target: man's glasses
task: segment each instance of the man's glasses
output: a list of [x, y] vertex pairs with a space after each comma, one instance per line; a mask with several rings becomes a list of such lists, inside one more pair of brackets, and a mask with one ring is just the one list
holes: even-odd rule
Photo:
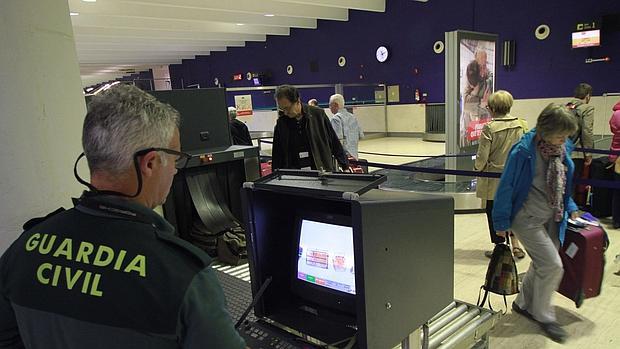
[[152, 151], [164, 152], [164, 153], [176, 156], [175, 163], [175, 167], [178, 169], [182, 169], [186, 167], [189, 161], [193, 157], [190, 154], [166, 148], [160, 148], [152, 147], [154, 148], [149, 148], [138, 151], [134, 154], [134, 159], [137, 163], [137, 158], [146, 154]]
[[282, 107], [278, 106], [278, 111], [281, 112], [285, 114], [289, 114], [292, 110], [294, 107], [299, 101], [296, 101], [285, 107]]

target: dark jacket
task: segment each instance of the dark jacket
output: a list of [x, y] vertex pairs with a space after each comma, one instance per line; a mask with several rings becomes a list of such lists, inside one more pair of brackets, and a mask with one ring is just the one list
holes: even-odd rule
[[88, 201], [83, 200], [74, 208], [52, 216], [23, 233], [0, 259], [0, 348], [79, 348], [142, 348], [165, 349], [190, 348], [245, 348], [244, 342], [235, 330], [224, 304], [224, 295], [212, 269], [208, 267], [210, 259], [204, 252], [175, 236], [171, 225], [151, 209], [115, 196], [97, 196]]
[[[316, 169], [328, 171], [335, 171], [332, 156], [335, 158], [341, 167], [348, 167], [348, 160], [341, 144], [331, 125], [330, 121], [323, 109], [316, 107], [302, 104], [302, 116], [307, 119], [307, 127], [306, 132], [309, 138], [310, 150], [315, 163]], [[274, 132], [272, 157], [272, 165], [273, 169], [280, 169], [291, 168], [295, 155], [295, 150], [291, 149], [290, 142], [290, 133], [286, 123], [288, 116], [281, 113], [275, 125]]]
[[247, 125], [241, 121], [237, 119], [233, 119], [229, 122], [230, 126], [230, 130], [232, 139], [234, 145], [249, 145], [249, 146], [253, 145], [249, 131]]

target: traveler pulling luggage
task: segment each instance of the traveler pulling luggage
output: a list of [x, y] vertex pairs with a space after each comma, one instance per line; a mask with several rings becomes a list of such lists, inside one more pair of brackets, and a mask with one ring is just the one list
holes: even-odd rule
[[605, 258], [604, 254], [609, 243], [606, 233], [600, 225], [595, 220], [588, 223], [584, 223], [585, 220], [579, 220], [576, 222], [569, 221], [569, 225], [566, 231], [565, 239], [560, 251], [560, 256], [562, 260], [564, 271], [563, 278], [559, 287], [558, 292], [575, 302], [576, 307], [579, 308], [585, 299], [594, 297], [600, 295], [605, 263]]
[[[585, 148], [584, 143], [584, 117], [582, 109], [578, 108], [580, 106], [584, 104], [580, 101], [572, 101], [566, 104], [566, 106], [573, 115], [578, 125], [578, 129], [574, 134], [569, 137], [575, 145], [581, 148]], [[576, 184], [573, 193], [573, 199], [580, 209], [586, 208], [587, 196], [587, 186], [582, 184]], [[581, 152], [584, 158], [578, 159], [582, 165], [578, 166], [576, 161], [575, 173], [574, 174], [575, 178], [585, 179], [589, 178], [589, 165], [584, 165], [583, 160], [587, 156], [585, 152]]]

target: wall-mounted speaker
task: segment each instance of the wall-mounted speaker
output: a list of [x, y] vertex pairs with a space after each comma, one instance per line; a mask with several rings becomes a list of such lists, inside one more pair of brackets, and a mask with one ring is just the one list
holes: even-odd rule
[[511, 68], [515, 65], [516, 61], [516, 44], [515, 40], [507, 40], [503, 42], [503, 58], [502, 65], [506, 68], [510, 69]]
[[444, 50], [444, 45], [443, 41], [439, 40], [435, 42], [433, 46], [433, 51], [437, 54], [441, 54]]
[[539, 40], [543, 40], [547, 39], [550, 34], [550, 28], [549, 26], [545, 24], [541, 24], [536, 28], [534, 33], [536, 38]]

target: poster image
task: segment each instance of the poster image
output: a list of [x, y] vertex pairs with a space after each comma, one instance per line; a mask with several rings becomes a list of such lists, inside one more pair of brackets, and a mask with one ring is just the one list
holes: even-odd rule
[[459, 147], [463, 148], [477, 145], [482, 130], [485, 124], [491, 120], [491, 116], [487, 108], [488, 98], [494, 91], [495, 78], [494, 74], [495, 70], [495, 42], [491, 41], [471, 39], [461, 39], [459, 46], [460, 54], [459, 79], [460, 83], [459, 90], [460, 111], [459, 124]]
[[237, 116], [252, 116], [253, 114], [252, 98], [251, 95], [235, 95], [237, 96], [234, 96], [236, 111], [237, 109]]

